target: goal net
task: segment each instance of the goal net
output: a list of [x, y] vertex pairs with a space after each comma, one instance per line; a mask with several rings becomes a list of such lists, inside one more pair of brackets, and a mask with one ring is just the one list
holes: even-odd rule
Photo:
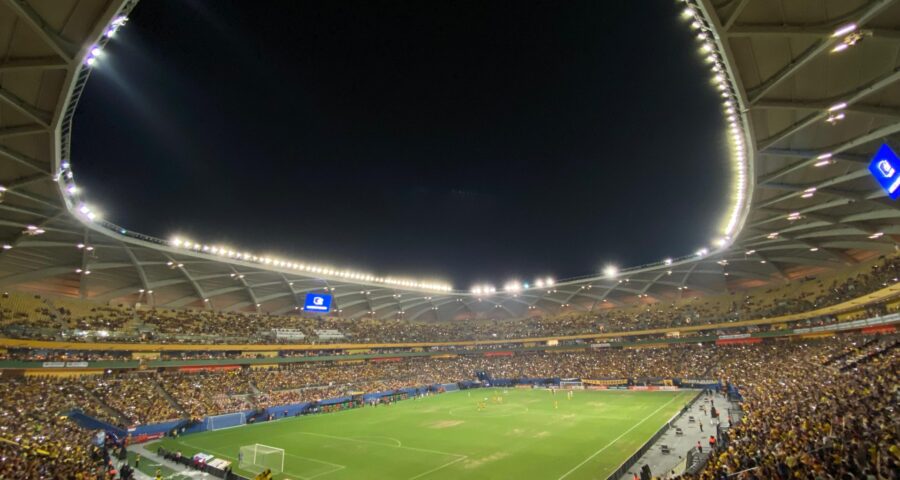
[[242, 412], [235, 413], [207, 417], [207, 430], [216, 430], [238, 426], [242, 425], [246, 423], [246, 415]]
[[278, 473], [283, 472], [284, 466], [285, 451], [282, 449], [261, 444], [255, 444], [240, 447], [239, 466], [241, 469], [254, 472], [261, 472], [267, 468], [274, 473]]
[[562, 389], [584, 389], [581, 379], [570, 378], [572, 379], [560, 379], [559, 387]]

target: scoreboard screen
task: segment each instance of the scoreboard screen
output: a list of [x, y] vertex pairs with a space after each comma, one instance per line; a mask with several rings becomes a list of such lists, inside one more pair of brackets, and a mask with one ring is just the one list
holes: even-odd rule
[[321, 313], [327, 313], [330, 311], [332, 300], [332, 295], [328, 294], [306, 293], [304, 310]]
[[887, 144], [883, 144], [873, 158], [869, 166], [869, 170], [891, 199], [896, 200], [900, 194], [900, 160], [896, 154]]

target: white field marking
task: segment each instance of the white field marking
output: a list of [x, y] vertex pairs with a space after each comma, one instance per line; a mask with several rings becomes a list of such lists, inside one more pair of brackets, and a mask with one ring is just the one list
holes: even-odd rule
[[[320, 476], [330, 474], [347, 468], [343, 465], [331, 464], [338, 468], [336, 468], [315, 474], [308, 477], [302, 477], [306, 480], [311, 480]], [[325, 463], [330, 463], [328, 462], [323, 462], [319, 460], [303, 457], [297, 457], [300, 458], [306, 458], [307, 460], [311, 460], [316, 462]], [[292, 454], [288, 456], [293, 456]]]
[[465, 460], [469, 457], [465, 456], [461, 456], [463, 457], [458, 458], [427, 471], [412, 477], [407, 480], [415, 480], [437, 471], [454, 464], [461, 461]]
[[[689, 407], [695, 403], [698, 398], [701, 394], [701, 391], [691, 390], [687, 390], [695, 393], [694, 399], [689, 400]], [[684, 413], [680, 411], [676, 411], [673, 415], [666, 423], [671, 423], [674, 419], [683, 414]], [[623, 466], [629, 459], [624, 460], [616, 469], [617, 470]], [[639, 446], [632, 455], [632, 456], [636, 454], [641, 448], [641, 446]]]
[[[307, 457], [300, 456], [288, 453], [285, 453], [286, 456], [307, 460], [318, 463], [324, 464], [335, 467], [337, 468], [331, 471], [335, 471], [346, 468], [346, 466], [330, 462], [320, 460], [315, 458]], [[313, 478], [316, 476], [321, 475], [321, 473], [309, 478]]]
[[374, 439], [379, 438], [383, 439], [390, 440], [393, 442], [395, 442], [397, 447], [401, 447], [403, 446], [401, 441], [393, 437], [381, 436], [358, 436], [349, 438], [367, 438]]
[[385, 443], [362, 440], [350, 437], [343, 437], [311, 432], [294, 432], [300, 434], [347, 441], [368, 444], [391, 448], [397, 448], [428, 453], [457, 457], [466, 458], [466, 455], [439, 451], [414, 447], [390, 445]]
[[564, 474], [557, 480], [562, 480], [578, 469], [589, 461], [614, 444], [624, 436], [629, 433], [675, 400], [682, 397], [681, 395], [677, 395], [664, 404], [627, 430], [606, 445], [595, 452], [580, 463]]
[[[291, 474], [295, 475], [304, 480], [310, 480], [319, 476], [332, 473], [346, 468], [346, 466], [316, 459], [308, 457], [304, 457], [288, 453], [285, 451], [286, 456], [307, 460], [314, 462], [328, 465], [336, 468], [307, 477], [290, 471]], [[234, 458], [223, 453], [193, 445], [185, 442], [181, 442], [182, 444], [202, 451], [206, 451], [226, 458], [232, 459]]]
[[[448, 415], [466, 418], [480, 417], [487, 418], [503, 418], [510, 417], [527, 413], [530, 411], [528, 407], [518, 404], [509, 404], [510, 406], [514, 406], [525, 409], [521, 411], [501, 411], [502, 414], [479, 415], [478, 413], [474, 412], [470, 415], [468, 412], [474, 408], [470, 406], [459, 407], [448, 410]], [[455, 410], [458, 413], [454, 413]]]

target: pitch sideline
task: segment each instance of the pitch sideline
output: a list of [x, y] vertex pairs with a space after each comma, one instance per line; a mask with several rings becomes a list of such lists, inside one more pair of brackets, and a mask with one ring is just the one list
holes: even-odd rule
[[635, 424], [630, 428], [601, 448], [588, 457], [580, 463], [558, 478], [558, 480], [562, 480], [567, 477], [605, 450], [614, 444], [626, 435], [664, 408], [677, 399], [682, 398], [682, 393], [669, 400], [669, 401], [662, 405], [639, 422]]

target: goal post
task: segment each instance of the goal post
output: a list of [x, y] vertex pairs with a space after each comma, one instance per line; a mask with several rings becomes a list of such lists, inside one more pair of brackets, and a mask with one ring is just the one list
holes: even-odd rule
[[239, 464], [239, 468], [249, 471], [258, 472], [268, 469], [274, 473], [279, 473], [284, 471], [284, 465], [285, 453], [284, 449], [261, 444], [254, 444], [240, 447]]
[[571, 378], [569, 379], [560, 379], [559, 385], [560, 389], [584, 389], [583, 383], [580, 378]]
[[238, 412], [234, 413], [206, 417], [206, 430], [216, 430], [238, 426], [242, 425], [246, 423], [246, 416], [244, 412]]

